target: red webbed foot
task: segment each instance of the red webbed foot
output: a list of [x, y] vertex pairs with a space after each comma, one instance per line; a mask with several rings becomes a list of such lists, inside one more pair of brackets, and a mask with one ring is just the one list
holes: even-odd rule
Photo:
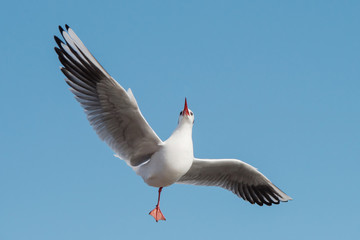
[[162, 213], [159, 207], [160, 206], [156, 206], [156, 208], [152, 210], [149, 214], [149, 215], [153, 216], [157, 223], [159, 220], [163, 220], [165, 221], [166, 219]]

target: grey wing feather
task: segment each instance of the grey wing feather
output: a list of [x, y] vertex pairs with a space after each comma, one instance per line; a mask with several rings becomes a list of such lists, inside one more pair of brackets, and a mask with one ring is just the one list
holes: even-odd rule
[[59, 26], [60, 32], [66, 42], [64, 42], [55, 36], [55, 40], [58, 46], [55, 50], [63, 66], [61, 70], [67, 78], [66, 81], [75, 97], [84, 109], [90, 123], [100, 138], [106, 142], [119, 157], [125, 160], [132, 166], [136, 166], [148, 160], [151, 155], [158, 150], [162, 142], [149, 125], [141, 113], [137, 103], [130, 89], [126, 92], [124, 88], [113, 79], [98, 62], [89, 51], [71, 28], [66, 25], [67, 32]]
[[189, 171], [183, 176], [180, 179], [177, 183], [210, 186], [218, 186], [231, 191], [238, 196], [253, 204], [255, 203], [261, 206], [264, 204], [268, 205], [277, 204], [281, 201], [285, 202], [293, 199], [277, 188], [274, 184], [255, 168], [246, 163], [236, 159], [199, 159], [195, 158]]

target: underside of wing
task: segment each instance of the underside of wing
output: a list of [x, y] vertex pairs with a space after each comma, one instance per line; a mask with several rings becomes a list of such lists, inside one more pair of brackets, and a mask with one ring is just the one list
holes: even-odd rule
[[292, 199], [291, 198], [274, 185], [274, 184], [255, 168], [246, 163], [236, 159], [197, 159], [195, 158], [192, 166], [190, 169], [177, 183], [198, 185], [211, 186], [218, 186], [231, 191], [238, 196], [253, 204], [255, 203], [261, 206], [264, 204], [267, 205], [278, 204], [282, 201], [285, 202]]
[[61, 27], [58, 28], [65, 41], [65, 43], [55, 36], [55, 40], [58, 46], [55, 50], [63, 66], [61, 70], [67, 78], [66, 81], [75, 97], [84, 109], [90, 123], [101, 139], [105, 141], [120, 158], [125, 160], [132, 166], [136, 166], [148, 160], [153, 153], [157, 151], [162, 141], [151, 128], [141, 113], [134, 97], [130, 89], [127, 91], [112, 78], [98, 62], [89, 51], [71, 28], [66, 25], [66, 31]]

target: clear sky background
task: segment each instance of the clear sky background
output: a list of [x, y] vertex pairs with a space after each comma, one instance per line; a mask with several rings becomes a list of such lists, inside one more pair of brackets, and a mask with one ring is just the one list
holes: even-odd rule
[[[360, 239], [359, 205], [360, 129], [360, 1], [88, 1], [41, 1], [6, 1], [0, 7], [0, 105], [2, 113], [0, 119], [0, 240], [148, 239]], [[145, 117], [161, 139], [166, 140], [176, 126], [179, 112], [183, 106], [185, 96], [196, 117], [193, 134], [195, 156], [205, 158], [238, 158], [256, 167], [285, 192], [293, 197], [293, 201], [270, 207], [254, 206], [221, 188], [177, 185], [163, 189], [161, 208], [168, 221], [156, 223], [148, 213], [156, 205], [157, 189], [148, 186], [122, 161], [114, 157], [112, 151], [97, 136], [88, 123], [83, 111], [70, 92], [59, 69], [60, 64], [54, 51], [53, 35], [58, 35], [58, 25], [69, 24], [110, 74], [125, 88], [131, 87]]]

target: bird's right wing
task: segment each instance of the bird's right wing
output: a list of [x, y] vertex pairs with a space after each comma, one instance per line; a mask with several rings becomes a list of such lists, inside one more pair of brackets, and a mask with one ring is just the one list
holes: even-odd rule
[[55, 49], [60, 61], [65, 66], [60, 69], [67, 78], [66, 81], [75, 97], [84, 109], [90, 123], [100, 138], [105, 141], [120, 158], [125, 160], [132, 166], [137, 166], [148, 160], [152, 154], [158, 150], [162, 142], [149, 125], [141, 113], [137, 103], [130, 89], [127, 91], [112, 78], [98, 62], [89, 51], [71, 28], [66, 25], [67, 32], [59, 26], [60, 32], [66, 42], [63, 42], [55, 36], [58, 47]]
[[264, 204], [268, 205], [277, 204], [281, 201], [285, 202], [292, 199], [278, 188], [274, 184], [255, 168], [246, 163], [236, 159], [199, 159], [195, 158], [189, 171], [183, 176], [180, 179], [177, 183], [211, 186], [218, 186], [231, 191], [237, 195], [253, 204], [256, 203], [261, 206]]

